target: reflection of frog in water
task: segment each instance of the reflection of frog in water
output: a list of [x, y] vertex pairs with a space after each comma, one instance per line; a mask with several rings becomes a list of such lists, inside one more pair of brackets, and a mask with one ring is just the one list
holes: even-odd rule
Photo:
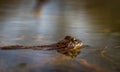
[[20, 45], [6, 46], [0, 47], [0, 49], [5, 50], [18, 49], [30, 49], [39, 50], [43, 49], [50, 50], [57, 50], [57, 52], [61, 53], [68, 56], [74, 57], [75, 55], [75, 57], [80, 53], [80, 49], [81, 49], [83, 45], [82, 41], [71, 36], [66, 36], [64, 39], [56, 43], [50, 45], [46, 45], [34, 46], [24, 46]]

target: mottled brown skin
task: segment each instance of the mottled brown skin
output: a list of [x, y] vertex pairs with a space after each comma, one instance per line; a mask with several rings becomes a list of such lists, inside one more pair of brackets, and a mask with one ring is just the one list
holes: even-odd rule
[[70, 49], [74, 49], [79, 47], [80, 49], [83, 45], [82, 41], [71, 36], [66, 36], [64, 39], [54, 44], [48, 45], [34, 46], [28, 46], [16, 45], [6, 46], [0, 47], [0, 49], [5, 50], [19, 49], [30, 49], [39, 50], [43, 49], [50, 50], [58, 50], [58, 51]]

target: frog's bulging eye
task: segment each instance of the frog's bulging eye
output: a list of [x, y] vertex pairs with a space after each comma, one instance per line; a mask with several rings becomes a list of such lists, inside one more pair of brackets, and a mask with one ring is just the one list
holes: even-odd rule
[[76, 39], [73, 41], [78, 41]]
[[78, 40], [74, 38], [73, 37], [72, 41], [75, 42]]

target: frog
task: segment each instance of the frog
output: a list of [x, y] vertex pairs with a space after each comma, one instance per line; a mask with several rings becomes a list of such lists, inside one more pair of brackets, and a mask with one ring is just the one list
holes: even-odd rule
[[82, 41], [81, 40], [71, 36], [65, 36], [64, 39], [61, 40], [56, 43], [51, 44], [49, 45], [45, 45], [31, 46], [16, 45], [13, 45], [0, 47], [1, 50], [6, 50], [21, 49], [26, 49], [41, 50], [55, 50], [59, 53], [63, 54], [67, 56], [71, 56], [72, 58], [77, 56], [80, 52], [81, 48], [83, 48], [83, 46], [84, 46]]
[[[84, 48], [83, 42], [81, 40], [74, 37], [71, 37], [70, 41], [69, 39], [70, 43], [69, 41], [68, 44], [66, 48], [62, 48], [56, 51], [67, 56], [69, 56], [73, 58], [77, 57], [77, 56], [81, 51], [82, 48]], [[68, 37], [69, 37], [69, 36], [68, 35]]]

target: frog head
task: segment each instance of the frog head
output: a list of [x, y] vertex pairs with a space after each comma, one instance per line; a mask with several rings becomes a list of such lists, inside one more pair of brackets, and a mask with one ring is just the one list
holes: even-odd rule
[[73, 37], [71, 40], [72, 44], [73, 44], [74, 48], [82, 48], [83, 44], [81, 40], [78, 39]]
[[80, 52], [83, 45], [82, 41], [74, 37], [70, 36], [67, 36], [63, 39], [67, 40], [71, 41], [70, 42], [68, 46], [68, 48], [63, 49], [56, 51], [67, 56], [69, 56], [73, 58], [75, 58]]
[[68, 48], [77, 48], [75, 47], [79, 48], [82, 48], [83, 46], [83, 42], [81, 40], [71, 36], [65, 36], [65, 38], [64, 39], [69, 41], [69, 45]]

